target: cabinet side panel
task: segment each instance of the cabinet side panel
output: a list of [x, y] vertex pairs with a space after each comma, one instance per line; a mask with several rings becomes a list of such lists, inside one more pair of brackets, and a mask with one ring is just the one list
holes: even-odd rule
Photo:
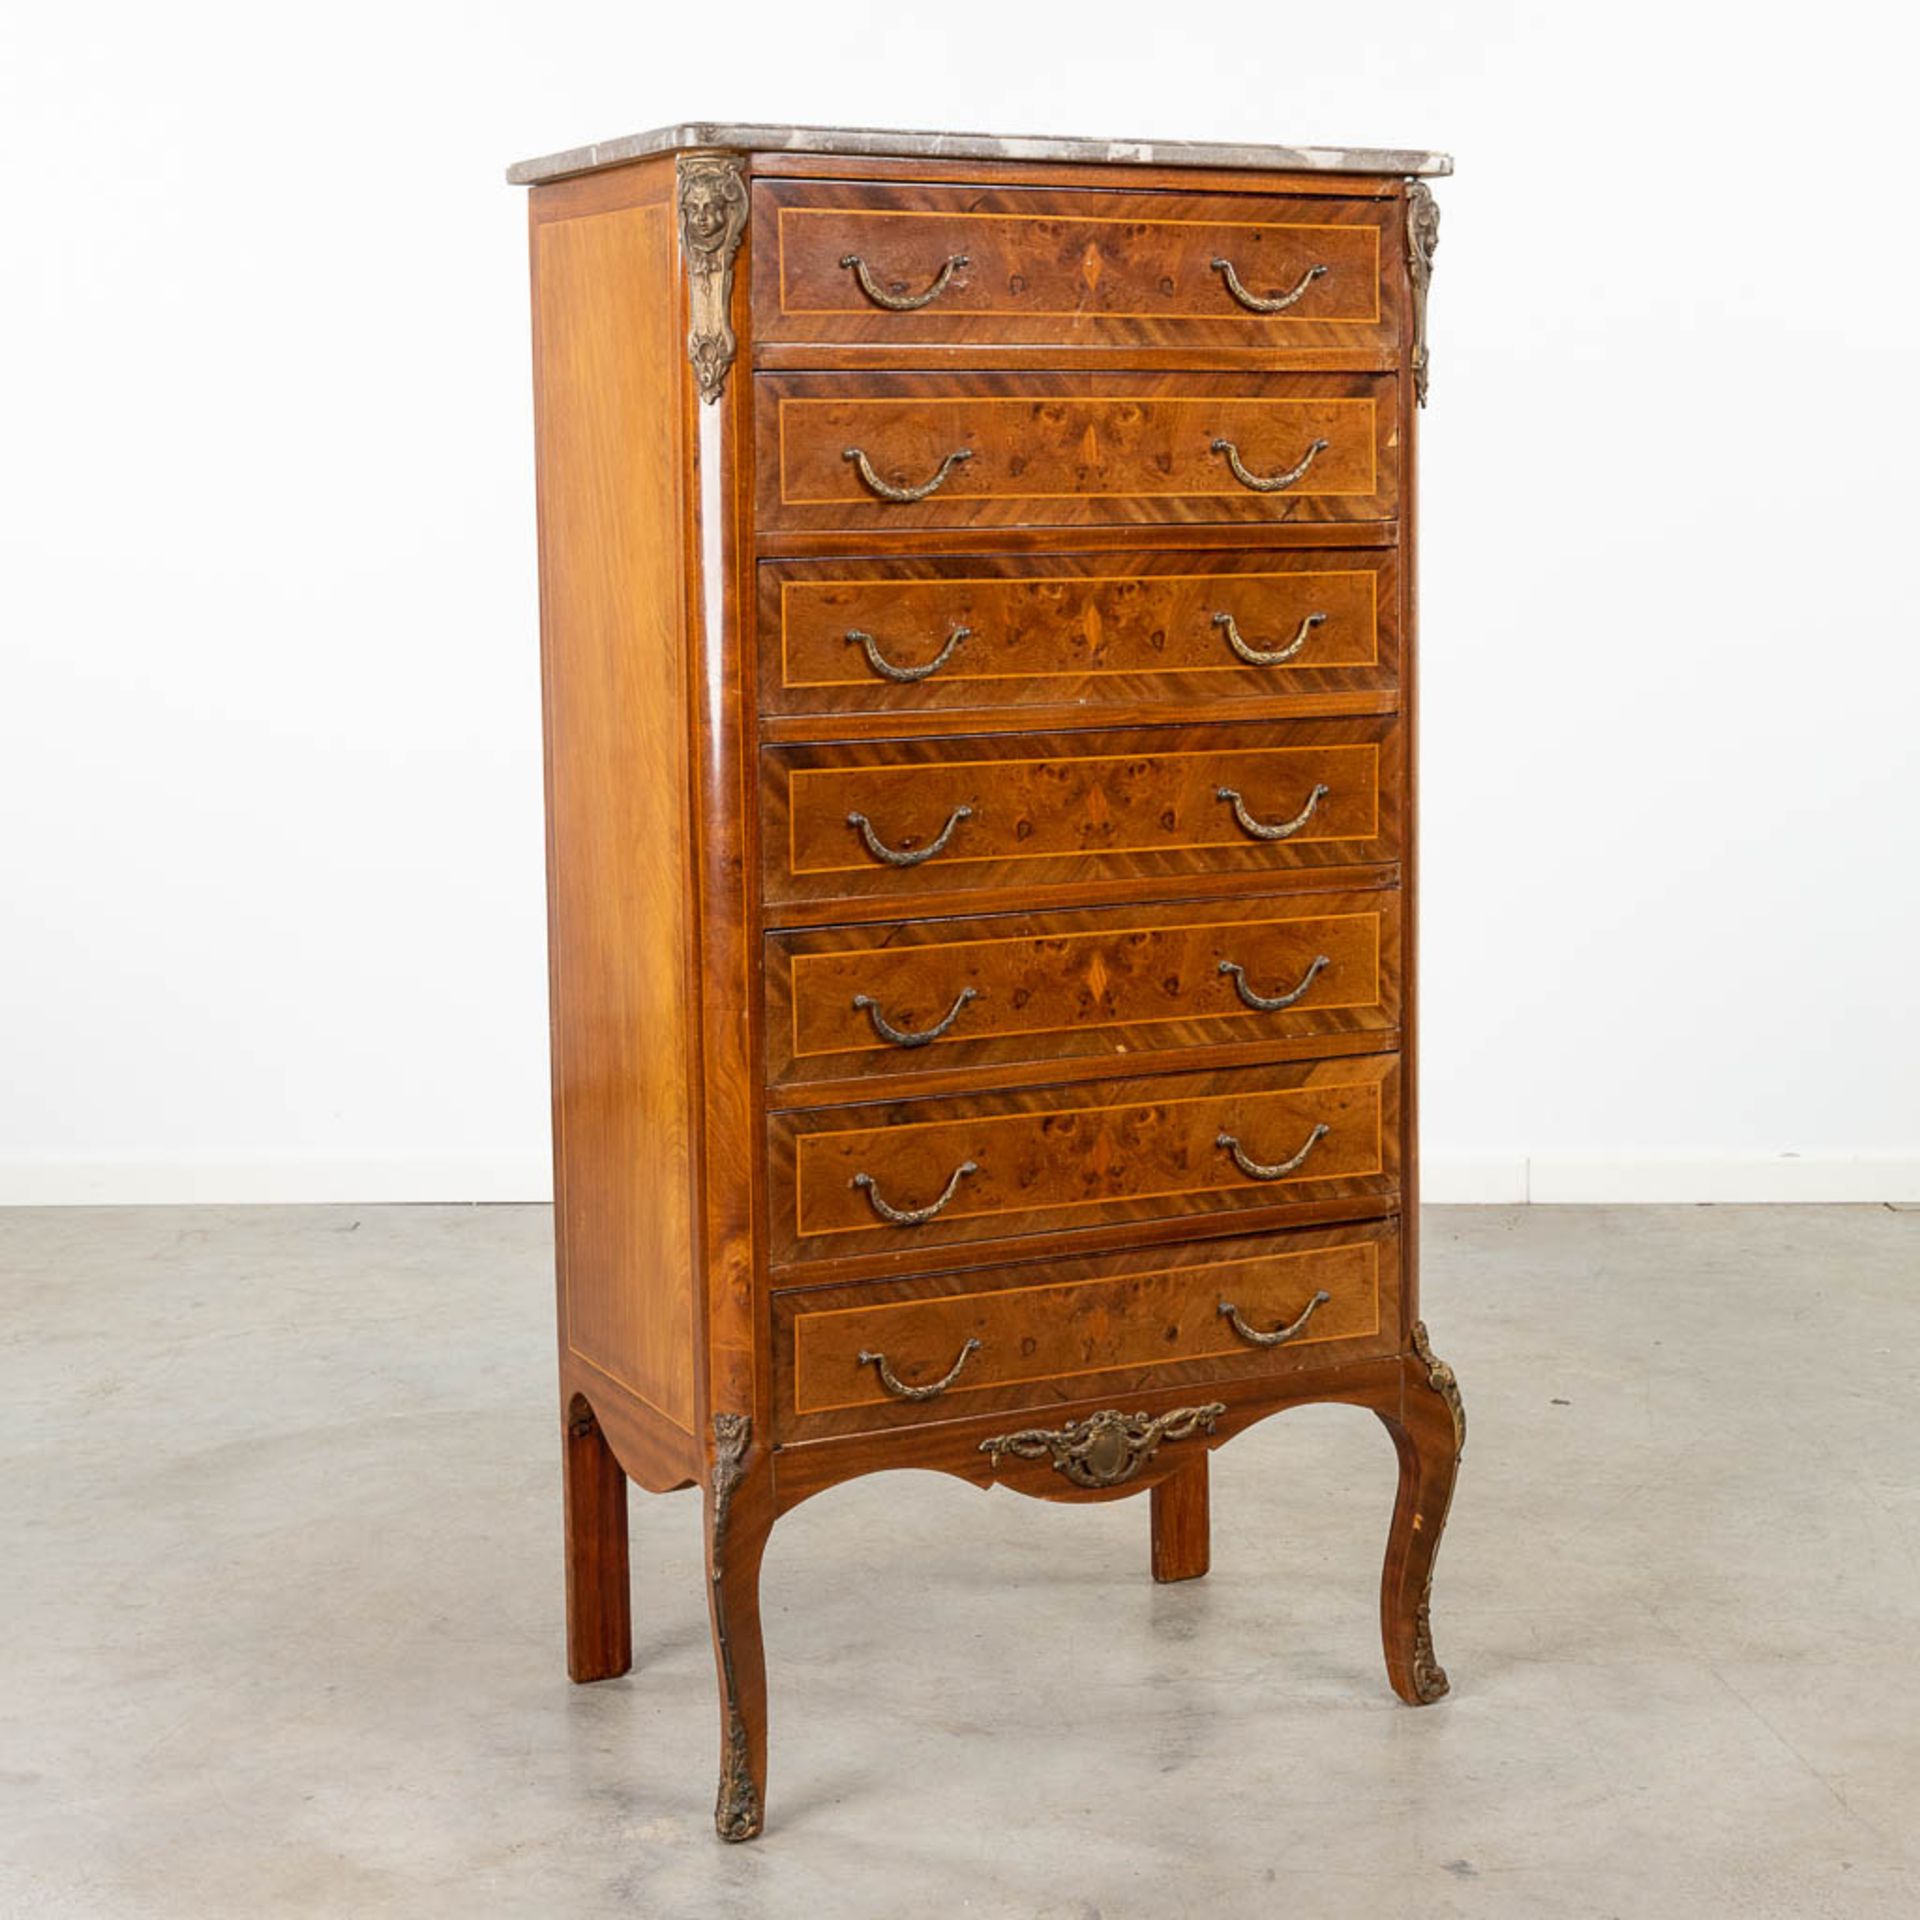
[[550, 867], [557, 1235], [563, 1348], [572, 1362], [624, 1387], [679, 1429], [693, 1431], [694, 1120], [690, 1085], [690, 972], [684, 448], [674, 299], [675, 237], [669, 165], [622, 207], [536, 222], [532, 234]]

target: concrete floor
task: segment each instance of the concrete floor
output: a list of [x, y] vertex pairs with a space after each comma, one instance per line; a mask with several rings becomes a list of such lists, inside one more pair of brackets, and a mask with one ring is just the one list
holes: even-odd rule
[[1427, 1318], [1467, 1393], [1471, 1442], [1435, 1590], [1436, 1637], [1455, 1695], [1423, 1712], [1393, 1702], [1378, 1657], [1374, 1592], [1393, 1476], [1388, 1439], [1367, 1415], [1319, 1407], [1267, 1423], [1215, 1456], [1215, 1572], [1175, 1589], [1149, 1583], [1145, 1501], [1067, 1510], [927, 1477], [871, 1479], [803, 1507], [776, 1529], [765, 1578], [774, 1717], [769, 1835], [723, 1848], [709, 1828], [717, 1734], [693, 1495], [635, 1499], [636, 1673], [586, 1690], [563, 1677], [547, 1212], [532, 1207], [17, 1211], [0, 1215], [0, 1914], [81, 1916], [642, 1915], [648, 1920], [1324, 1916], [1910, 1916], [1920, 1913], [1920, 1213], [1877, 1209], [1436, 1210], [1427, 1221]]

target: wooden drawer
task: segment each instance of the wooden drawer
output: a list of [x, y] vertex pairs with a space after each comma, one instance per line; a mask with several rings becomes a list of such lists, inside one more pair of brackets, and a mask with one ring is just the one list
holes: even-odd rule
[[1398, 725], [1392, 716], [1290, 723], [772, 748], [763, 751], [765, 896], [769, 903], [836, 899], [896, 902], [955, 887], [984, 891], [1180, 873], [1262, 874], [1312, 866], [1380, 863], [1396, 857], [1400, 779]]
[[1378, 1044], [1400, 1019], [1399, 897], [1392, 890], [1191, 903], [830, 929], [770, 936], [767, 953], [768, 1080], [775, 1088], [810, 1081], [887, 1077], [1102, 1056], [1124, 1057], [1234, 1043], [1287, 1044], [1296, 1055], [1324, 1049], [1333, 1036], [1361, 1036], [1353, 1045]]
[[1395, 256], [1390, 234], [1397, 210], [1394, 200], [796, 181], [759, 183], [753, 192], [753, 300], [755, 341], [907, 346], [930, 343], [1089, 347], [1139, 345], [1181, 348], [1391, 348], [1399, 332], [1398, 277], [1382, 270]]
[[1103, 374], [768, 374], [755, 380], [757, 524], [761, 532], [1214, 523], [1269, 525], [1283, 521], [1377, 522], [1393, 518], [1397, 502], [1397, 390], [1392, 376], [1129, 373]]
[[759, 704], [769, 715], [998, 712], [1044, 705], [1189, 704], [1201, 711], [1274, 695], [1383, 690], [1396, 682], [1398, 645], [1398, 561], [1390, 548], [1283, 553], [1206, 552], [763, 562], [758, 570]]
[[[1183, 1384], [1284, 1374], [1393, 1352], [1397, 1344], [1401, 1259], [1397, 1221], [1355, 1226], [924, 1276], [902, 1281], [783, 1291], [773, 1295], [775, 1406], [783, 1438], [818, 1437], [1024, 1407], [1040, 1409], [1097, 1396], [1125, 1407], [1125, 1396]], [[1272, 1347], [1249, 1338], [1298, 1326], [1299, 1330]]]
[[906, 1103], [776, 1113], [769, 1121], [770, 1249], [775, 1263], [992, 1239], [1132, 1221], [1275, 1209], [1295, 1203], [1391, 1194], [1397, 1185], [1398, 1061], [1391, 1054], [1337, 1060]]

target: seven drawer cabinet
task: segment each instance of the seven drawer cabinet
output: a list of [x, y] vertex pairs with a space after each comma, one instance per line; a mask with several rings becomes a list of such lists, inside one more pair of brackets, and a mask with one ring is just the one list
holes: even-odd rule
[[1446, 1692], [1428, 1630], [1428, 1588], [1465, 1430], [1459, 1390], [1417, 1318], [1414, 1074], [1414, 456], [1441, 157], [706, 126], [674, 128], [514, 168], [531, 195], [569, 1672], [587, 1682], [630, 1666], [626, 1488], [701, 1486], [722, 1730], [718, 1831], [749, 1839], [764, 1821], [767, 1717], [758, 1569], [776, 1516], [856, 1474], [918, 1466], [1054, 1500], [1149, 1494], [1152, 1575], [1180, 1581], [1208, 1570], [1208, 1451], [1267, 1414], [1313, 1400], [1368, 1408], [1393, 1432], [1401, 1466], [1381, 1592], [1387, 1677], [1412, 1704]]

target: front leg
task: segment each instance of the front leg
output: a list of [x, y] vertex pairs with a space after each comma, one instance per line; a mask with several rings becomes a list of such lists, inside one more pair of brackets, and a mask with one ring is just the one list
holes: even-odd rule
[[722, 1412], [713, 1417], [714, 1448], [706, 1501], [706, 1534], [710, 1616], [719, 1682], [722, 1737], [720, 1781], [715, 1813], [716, 1829], [725, 1841], [744, 1841], [758, 1836], [763, 1826], [767, 1739], [766, 1675], [759, 1606], [759, 1572], [773, 1514], [764, 1448], [754, 1461], [750, 1417]]
[[1465, 1433], [1464, 1409], [1454, 1371], [1434, 1356], [1423, 1323], [1412, 1328], [1413, 1353], [1406, 1358], [1401, 1403], [1396, 1413], [1376, 1408], [1395, 1440], [1400, 1464], [1399, 1488], [1385, 1559], [1382, 1589], [1382, 1629], [1389, 1680], [1396, 1693], [1409, 1704], [1430, 1704], [1446, 1694], [1450, 1682], [1434, 1655], [1429, 1616], [1432, 1569], [1450, 1504]]

